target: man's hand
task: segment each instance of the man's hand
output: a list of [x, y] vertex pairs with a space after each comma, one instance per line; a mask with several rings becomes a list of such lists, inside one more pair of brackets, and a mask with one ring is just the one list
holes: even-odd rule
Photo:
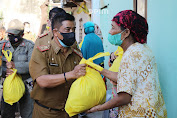
[[100, 109], [101, 105], [98, 105], [94, 107], [87, 111], [86, 113], [90, 113], [98, 111], [100, 111]]
[[7, 77], [13, 73], [14, 71], [11, 69], [7, 69], [6, 72], [6, 77]]
[[86, 64], [80, 64], [76, 66], [72, 72], [73, 78], [75, 78], [75, 79], [85, 75], [86, 73]]
[[16, 67], [15, 66], [14, 62], [10, 61], [12, 62], [7, 62], [6, 65], [7, 69], [11, 69]]

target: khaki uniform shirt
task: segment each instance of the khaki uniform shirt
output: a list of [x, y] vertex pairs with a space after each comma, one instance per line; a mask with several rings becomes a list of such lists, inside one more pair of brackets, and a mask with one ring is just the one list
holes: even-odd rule
[[29, 66], [30, 73], [32, 78], [33, 78], [34, 83], [34, 87], [31, 93], [31, 97], [36, 100], [41, 104], [51, 108], [59, 109], [63, 109], [65, 105], [69, 92], [70, 87], [74, 80], [71, 80], [67, 82], [57, 86], [53, 88], [40, 88], [40, 87], [35, 81], [35, 79], [43, 75], [62, 74], [62, 73], [72, 71], [76, 65], [78, 65], [81, 59], [81, 53], [75, 49], [71, 48], [69, 48], [67, 53], [65, 57], [57, 43], [52, 38], [52, 37], [51, 33], [49, 33], [42, 37], [39, 37], [36, 41]]

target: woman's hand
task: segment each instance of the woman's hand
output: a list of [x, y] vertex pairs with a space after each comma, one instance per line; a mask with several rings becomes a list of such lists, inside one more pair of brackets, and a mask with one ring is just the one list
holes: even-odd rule
[[115, 86], [117, 86], [117, 82], [113, 82], [115, 81], [110, 80], [110, 83], [114, 85]]
[[110, 62], [114, 63], [112, 62], [118, 57], [113, 53], [111, 53], [110, 58]]
[[102, 69], [104, 70], [100, 71], [100, 75], [101, 74], [106, 77], [110, 80], [114, 81], [115, 83], [117, 80], [117, 78], [118, 72], [113, 72], [106, 69]]
[[108, 66], [111, 67], [113, 65], [110, 63], [110, 59], [108, 62]]
[[100, 111], [101, 105], [98, 105], [94, 107], [87, 111], [86, 113], [92, 113], [93, 112]]

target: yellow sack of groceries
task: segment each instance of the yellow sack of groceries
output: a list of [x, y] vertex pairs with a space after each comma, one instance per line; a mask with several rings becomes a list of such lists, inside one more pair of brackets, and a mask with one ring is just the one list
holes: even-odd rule
[[121, 48], [119, 45], [117, 49], [114, 53], [114, 55], [118, 57], [114, 60], [114, 61], [112, 65], [109, 69], [109, 70], [114, 72], [118, 72], [120, 65], [121, 60], [124, 52], [122, 48]]
[[79, 78], [73, 83], [70, 89], [69, 95], [65, 106], [65, 110], [69, 115], [71, 117], [75, 115], [83, 112], [97, 105], [102, 104], [105, 102], [106, 98], [106, 89], [105, 84], [99, 72], [97, 71], [102, 71], [103, 69], [102, 67], [98, 65], [93, 63], [93, 60], [104, 56], [108, 56], [110, 55], [108, 51], [107, 53], [99, 53], [93, 57], [87, 60], [83, 58], [82, 59], [80, 63], [80, 64], [84, 64], [84, 63], [92, 67], [93, 68], [91, 68], [87, 66], [86, 69], [86, 75]]
[[[17, 69], [13, 68], [15, 69], [11, 69], [15, 72], [13, 73], [7, 77], [6, 78], [3, 84], [3, 97], [5, 102], [11, 105], [14, 105], [12, 104], [18, 102], [23, 95], [25, 91], [25, 86], [22, 80], [21, 75], [20, 77], [17, 73]], [[12, 58], [12, 52], [9, 50], [6, 51], [2, 50], [2, 51], [8, 62], [10, 62]], [[9, 51], [9, 55], [8, 53]]]

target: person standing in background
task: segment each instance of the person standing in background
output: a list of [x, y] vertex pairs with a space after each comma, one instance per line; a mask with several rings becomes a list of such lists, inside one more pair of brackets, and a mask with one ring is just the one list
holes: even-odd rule
[[24, 34], [23, 38], [30, 40], [34, 42], [35, 42], [35, 37], [33, 33], [32, 33], [30, 28], [30, 24], [31, 23], [27, 22], [22, 23], [24, 24]]
[[45, 2], [40, 6], [41, 10], [41, 22], [38, 35], [39, 37], [41, 34], [45, 34], [51, 31], [51, 26], [52, 18], [58, 13], [65, 14], [66, 13], [65, 10], [64, 10], [61, 8], [56, 7], [52, 8], [49, 12], [49, 15], [48, 12], [48, 8], [49, 2]]
[[[84, 31], [86, 35], [85, 36], [83, 40], [83, 44], [82, 45], [81, 50], [83, 57], [83, 58], [88, 59], [96, 55], [97, 53], [104, 52], [102, 40], [95, 34], [95, 27], [94, 23], [89, 21], [90, 22], [86, 22], [83, 26], [84, 26]], [[99, 112], [95, 113], [87, 114], [87, 115], [84, 113], [79, 114], [80, 117], [78, 118], [91, 118], [96, 117], [96, 118], [100, 117], [101, 118], [103, 116], [103, 112]], [[94, 63], [103, 67], [104, 67], [104, 57], [100, 57], [102, 58], [99, 58], [95, 60], [93, 60]], [[105, 81], [105, 78], [102, 79]]]
[[6, 30], [4, 26], [0, 26], [0, 41], [7, 39], [6, 38]]
[[96, 24], [94, 24], [95, 32], [95, 33], [102, 41], [103, 43], [103, 38], [102, 33], [100, 27]]
[[[40, 38], [44, 39], [43, 42], [40, 43], [46, 44], [46, 43], [50, 44], [51, 40], [53, 37], [53, 33], [51, 29], [51, 25], [53, 17], [57, 14], [61, 14], [62, 17], [65, 13], [66, 15], [66, 13], [62, 8], [54, 7], [54, 8], [50, 10], [49, 15], [49, 20], [48, 17], [46, 14], [47, 14], [47, 11], [45, 11], [46, 7], [48, 8], [47, 4], [45, 2], [41, 7], [42, 16], [41, 23], [41, 27], [45, 25], [45, 28], [44, 29], [40, 29], [40, 32], [38, 38]], [[46, 28], [45, 22], [47, 24], [48, 30]], [[46, 18], [46, 22], [45, 20]], [[43, 38], [44, 37], [46, 38]]]
[[[95, 31], [94, 30], [95, 34], [102, 40], [103, 43], [103, 38], [101, 30], [98, 25], [94, 23], [94, 27]], [[84, 39], [82, 39], [82, 40], [79, 44], [79, 48], [81, 49]]]
[[[89, 21], [90, 22], [86, 22], [83, 26], [84, 26], [84, 31], [86, 35], [84, 38], [84, 39], [81, 49], [82, 54], [85, 59], [90, 59], [88, 58], [92, 57], [98, 53], [103, 52], [104, 52], [102, 40], [95, 34], [95, 30], [94, 25], [95, 27], [94, 23]], [[95, 63], [103, 67], [104, 67], [104, 57], [100, 57], [102, 58], [99, 58], [93, 61]]]
[[[0, 54], [2, 57], [2, 77], [5, 78], [13, 73], [12, 68], [16, 68], [17, 70], [17, 74], [19, 74], [22, 78], [23, 81], [25, 85], [25, 92], [23, 96], [19, 101], [20, 114], [22, 118], [32, 118], [33, 101], [30, 97], [30, 88], [32, 88], [32, 84], [29, 89], [29, 81], [32, 80], [30, 75], [29, 72], [29, 62], [31, 58], [31, 55], [33, 50], [34, 44], [32, 41], [22, 38], [23, 36], [24, 30], [24, 26], [22, 22], [17, 19], [15, 19], [9, 22], [8, 28], [6, 32], [8, 33], [8, 40], [6, 40], [0, 41], [0, 49], [5, 50], [10, 50], [12, 53], [12, 58], [11, 62], [7, 62], [7, 61], [4, 55], [3, 55], [1, 51]], [[14, 105], [10, 105], [4, 101], [2, 96], [1, 114], [2, 118], [15, 118], [15, 112], [18, 104], [16, 103], [12, 104]]]

